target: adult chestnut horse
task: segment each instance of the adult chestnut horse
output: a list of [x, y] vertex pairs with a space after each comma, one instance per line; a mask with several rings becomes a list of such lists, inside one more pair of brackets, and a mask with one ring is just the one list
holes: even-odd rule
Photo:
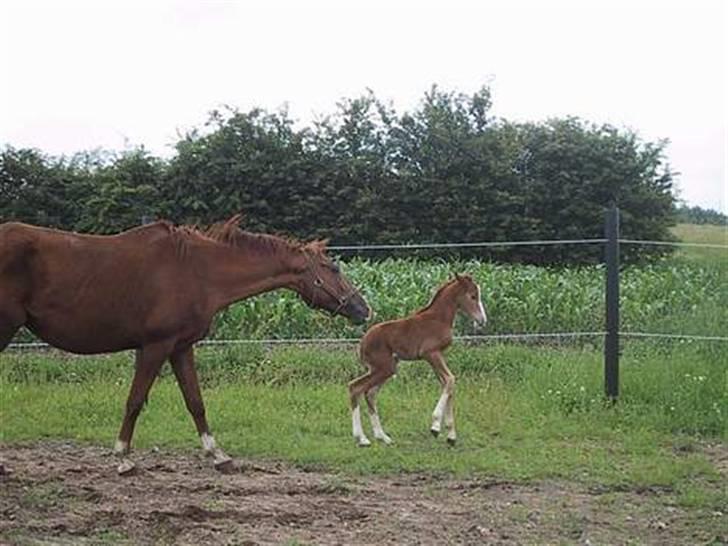
[[[364, 322], [371, 314], [364, 299], [326, 255], [325, 242], [317, 241], [306, 244], [269, 235], [247, 233], [238, 227], [239, 215], [225, 222], [214, 225], [204, 233], [193, 228], [174, 226], [164, 220], [111, 236], [85, 235], [15, 223], [0, 224], [0, 350], [4, 349], [22, 325], [52, 346], [74, 353], [89, 354], [136, 349], [136, 368], [114, 452], [122, 458], [128, 454], [135, 424], [150, 389], [164, 362], [169, 360], [206, 452], [214, 457], [217, 468], [231, 461], [217, 445], [208, 427], [194, 363], [193, 344], [207, 335], [214, 314], [234, 302], [281, 287], [296, 291], [309, 306], [344, 316], [355, 322]], [[124, 458], [119, 468], [120, 474], [131, 470], [134, 463]]]
[[454, 445], [456, 438], [454, 414], [454, 377], [447, 365], [443, 353], [451, 343], [453, 322], [459, 310], [482, 325], [488, 320], [481, 299], [481, 289], [469, 275], [456, 275], [454, 279], [447, 282], [438, 289], [430, 303], [425, 307], [405, 318], [381, 323], [370, 328], [360, 342], [360, 360], [370, 369], [367, 373], [349, 383], [353, 437], [360, 447], [371, 445], [362, 428], [359, 404], [360, 396], [364, 394], [367, 401], [374, 437], [389, 445], [393, 440], [384, 432], [377, 412], [376, 395], [380, 387], [395, 373], [398, 361], [424, 359], [430, 363], [442, 386], [442, 393], [432, 415], [431, 433], [436, 436], [440, 433], [443, 417], [448, 430], [447, 443]]

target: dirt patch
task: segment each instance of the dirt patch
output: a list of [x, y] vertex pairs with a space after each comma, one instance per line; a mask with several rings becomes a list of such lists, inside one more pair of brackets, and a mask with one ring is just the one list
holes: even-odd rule
[[427, 475], [403, 475], [391, 477], [352, 477], [322, 472], [310, 472], [284, 464], [242, 460], [231, 474], [219, 474], [201, 454], [148, 450], [133, 454], [139, 469], [133, 476], [117, 477], [115, 460], [108, 449], [55, 442], [20, 446], [0, 446], [0, 459], [5, 468], [0, 475], [0, 543], [27, 544], [203, 544], [486, 544], [560, 543], [591, 544], [636, 542], [650, 544], [722, 543], [728, 539], [727, 515], [715, 510], [689, 510], [675, 505], [673, 492], [658, 490], [641, 491], [552, 482], [523, 484], [487, 479], [456, 480]]

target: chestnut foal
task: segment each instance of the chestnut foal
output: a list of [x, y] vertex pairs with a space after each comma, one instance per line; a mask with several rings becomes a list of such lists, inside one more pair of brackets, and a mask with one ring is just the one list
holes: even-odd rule
[[365, 394], [375, 438], [389, 444], [393, 441], [383, 430], [377, 411], [376, 396], [378, 389], [395, 373], [398, 361], [423, 359], [429, 362], [435, 371], [442, 386], [442, 393], [432, 415], [431, 433], [437, 437], [441, 429], [443, 417], [448, 431], [447, 440], [449, 444], [454, 445], [456, 438], [453, 403], [454, 395], [454, 377], [445, 362], [443, 351], [451, 344], [453, 324], [457, 311], [461, 311], [482, 325], [488, 320], [481, 300], [481, 290], [470, 275], [456, 275], [455, 278], [442, 285], [426, 307], [405, 318], [381, 323], [370, 328], [362, 339], [360, 345], [360, 360], [369, 368], [369, 372], [349, 383], [349, 390], [352, 415], [353, 435], [359, 446], [371, 445], [362, 428], [359, 403], [361, 395]]

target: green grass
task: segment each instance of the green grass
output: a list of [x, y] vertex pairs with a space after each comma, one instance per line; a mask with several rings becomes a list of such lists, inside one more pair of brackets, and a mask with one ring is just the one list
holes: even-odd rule
[[[449, 353], [451, 366], [457, 377], [457, 412], [459, 443], [454, 449], [429, 435], [429, 418], [439, 393], [433, 374], [424, 363], [402, 363], [398, 376], [381, 391], [380, 406], [383, 422], [397, 444], [358, 449], [351, 438], [345, 383], [360, 372], [353, 348], [206, 349], [198, 351], [209, 418], [219, 442], [234, 455], [284, 460], [303, 466], [324, 467], [350, 473], [438, 472], [460, 476], [485, 475], [521, 480], [559, 478], [619, 486], [665, 486], [684, 492], [684, 502], [720, 503], [728, 499], [695, 487], [701, 481], [716, 482], [717, 472], [696, 445], [704, 438], [725, 443], [728, 429], [728, 375], [721, 353], [694, 343], [667, 347], [633, 342], [623, 356], [623, 397], [615, 408], [603, 402], [601, 352], [593, 348], [512, 346], [458, 347]], [[111, 445], [119, 425], [131, 375], [130, 355], [103, 357], [64, 358], [55, 353], [5, 353], [0, 356], [2, 441], [11, 443], [49, 438], [62, 438]], [[136, 446], [198, 449], [198, 440], [172, 375], [166, 370], [151, 393], [149, 403], [139, 421], [135, 438]]]
[[[678, 224], [672, 230], [679, 240], [683, 242], [704, 244], [721, 245], [728, 246], [728, 226], [688, 224]], [[725, 250], [709, 248], [694, 248], [686, 247], [678, 250], [677, 256], [691, 261], [712, 263], [712, 262], [728, 260], [728, 255]]]

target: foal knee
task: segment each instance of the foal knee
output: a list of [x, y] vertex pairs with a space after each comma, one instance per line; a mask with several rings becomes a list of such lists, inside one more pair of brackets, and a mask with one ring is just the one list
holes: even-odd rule
[[455, 388], [455, 377], [451, 375], [449, 375], [446, 379], [444, 389], [448, 396], [452, 396], [454, 392]]

